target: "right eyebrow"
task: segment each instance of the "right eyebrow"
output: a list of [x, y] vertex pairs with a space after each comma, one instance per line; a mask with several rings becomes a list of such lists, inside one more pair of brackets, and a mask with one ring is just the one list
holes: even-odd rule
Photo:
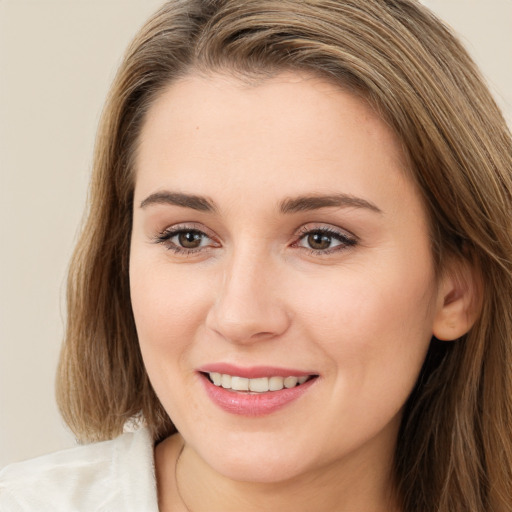
[[153, 204], [166, 204], [189, 208], [200, 211], [213, 212], [217, 210], [214, 203], [206, 197], [169, 191], [162, 191], [151, 194], [139, 204], [141, 209]]
[[382, 210], [373, 203], [362, 198], [342, 193], [339, 194], [302, 196], [295, 198], [289, 198], [283, 201], [280, 205], [281, 212], [285, 214], [301, 212], [302, 211], [312, 211], [323, 208], [332, 207], [346, 208], [347, 207], [367, 209], [376, 213], [382, 214]]

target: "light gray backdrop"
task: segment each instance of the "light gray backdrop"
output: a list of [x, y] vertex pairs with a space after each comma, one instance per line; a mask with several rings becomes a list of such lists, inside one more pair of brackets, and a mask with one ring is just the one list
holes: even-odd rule
[[[95, 130], [104, 98], [125, 47], [138, 27], [161, 4], [163, 0], [0, 0], [0, 349], [0, 465], [73, 445], [75, 440], [62, 424], [54, 402], [54, 373], [63, 331], [65, 274], [85, 202]], [[483, 70], [511, 125], [512, 117], [512, 0], [424, 0], [456, 29]]]

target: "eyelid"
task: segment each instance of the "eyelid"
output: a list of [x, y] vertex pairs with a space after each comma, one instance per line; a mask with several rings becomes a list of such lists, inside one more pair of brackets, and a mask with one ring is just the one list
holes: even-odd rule
[[211, 238], [215, 238], [216, 236], [214, 232], [203, 224], [198, 222], [192, 221], [188, 222], [187, 221], [183, 222], [179, 222], [175, 224], [171, 224], [167, 225], [162, 229], [157, 229], [155, 236], [161, 235], [166, 233], [178, 231], [184, 231], [188, 230], [201, 232]]
[[[195, 222], [184, 222], [169, 226], [155, 234], [152, 239], [154, 243], [160, 244], [164, 245], [167, 249], [171, 250], [177, 253], [192, 254], [199, 252], [203, 252], [209, 249], [219, 247], [220, 243], [214, 233], [203, 225]], [[202, 246], [195, 248], [188, 248], [182, 247], [170, 241], [172, 238], [180, 233], [188, 231], [194, 231], [200, 233], [213, 242], [213, 243], [206, 246]]]
[[[293, 247], [305, 250], [316, 256], [328, 255], [334, 253], [347, 250], [358, 244], [359, 240], [357, 236], [347, 230], [330, 224], [314, 223], [309, 223], [300, 227], [296, 234], [296, 238], [292, 245]], [[315, 249], [297, 245], [307, 236], [316, 232], [324, 233], [341, 242], [339, 245], [325, 249]]]
[[296, 232], [296, 236], [300, 238], [301, 237], [312, 232], [318, 231], [340, 236], [340, 237], [353, 240], [358, 242], [358, 237], [351, 232], [346, 229], [331, 224], [319, 223], [308, 223], [301, 226]]
[[[178, 254], [185, 254], [192, 255], [196, 253], [204, 252], [222, 246], [216, 234], [202, 224], [194, 222], [183, 222], [177, 224], [171, 225], [162, 230], [158, 231], [152, 238], [153, 243], [164, 245], [167, 249], [171, 250]], [[296, 232], [291, 247], [308, 251], [314, 255], [319, 256], [349, 249], [357, 244], [359, 240], [354, 234], [347, 230], [331, 224], [319, 223], [308, 223], [301, 226]], [[196, 231], [212, 242], [207, 245], [194, 248], [189, 248], [183, 247], [171, 241], [172, 238], [179, 234], [188, 231]], [[299, 243], [307, 236], [316, 232], [324, 233], [340, 242], [340, 243], [332, 247], [325, 249], [317, 249], [300, 246]]]

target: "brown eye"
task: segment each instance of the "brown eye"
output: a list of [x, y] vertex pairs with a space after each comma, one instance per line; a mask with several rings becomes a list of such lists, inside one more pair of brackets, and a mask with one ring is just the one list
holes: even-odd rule
[[330, 248], [333, 240], [333, 237], [323, 232], [311, 232], [307, 237], [307, 242], [308, 246], [312, 249], [319, 250], [325, 250]]
[[221, 244], [210, 236], [200, 229], [196, 229], [192, 227], [182, 226], [177, 225], [169, 228], [157, 235], [154, 239], [155, 243], [161, 244], [167, 249], [178, 255], [189, 256], [195, 254], [206, 254], [209, 249], [219, 248]]
[[180, 246], [186, 249], [194, 249], [200, 247], [203, 240], [204, 234], [198, 231], [183, 231], [177, 234], [177, 241]]
[[307, 226], [302, 229], [302, 235], [295, 245], [309, 250], [311, 253], [321, 255], [328, 254], [340, 251], [356, 245], [358, 243], [356, 238], [345, 233], [347, 232], [335, 230], [330, 227], [322, 228], [308, 229]]

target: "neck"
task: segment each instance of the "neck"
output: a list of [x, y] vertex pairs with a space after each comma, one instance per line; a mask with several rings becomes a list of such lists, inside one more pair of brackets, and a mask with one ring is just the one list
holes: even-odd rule
[[[248, 482], [239, 481], [223, 476], [210, 466], [189, 445], [183, 445], [183, 440], [176, 435], [157, 446], [156, 459], [160, 506], [162, 512], [181, 509], [185, 512], [240, 511], [249, 512], [265, 510], [278, 510], [282, 512], [305, 512], [313, 510], [319, 512], [335, 510], [341, 512], [396, 512], [400, 510], [394, 497], [391, 472], [391, 462], [379, 465], [372, 459], [366, 465], [360, 456], [347, 457], [342, 464], [338, 462], [292, 478], [284, 481], [268, 483]], [[167, 470], [158, 469], [164, 463]]]

